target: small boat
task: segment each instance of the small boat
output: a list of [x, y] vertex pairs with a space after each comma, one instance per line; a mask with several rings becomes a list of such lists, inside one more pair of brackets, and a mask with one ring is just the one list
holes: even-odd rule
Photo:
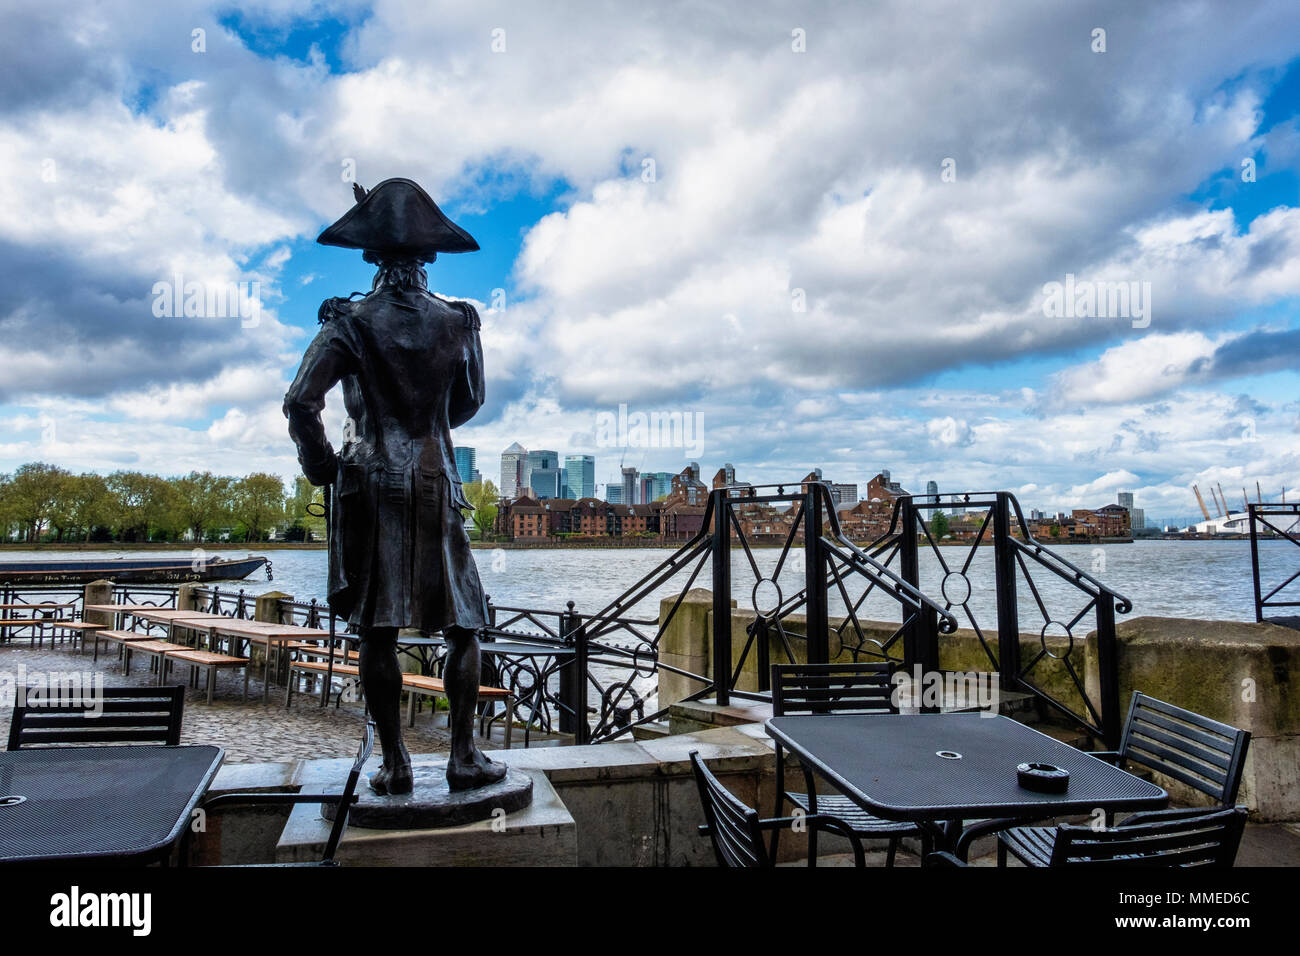
[[174, 558], [52, 561], [0, 562], [0, 585], [30, 585], [81, 584], [103, 579], [119, 583], [143, 584], [196, 582], [243, 579], [260, 567], [266, 566], [268, 581], [271, 577], [270, 562], [265, 556], [250, 556], [240, 559], [208, 558], [190, 561]]

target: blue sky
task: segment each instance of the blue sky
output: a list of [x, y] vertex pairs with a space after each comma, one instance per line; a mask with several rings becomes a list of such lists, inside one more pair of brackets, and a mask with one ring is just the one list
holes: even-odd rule
[[[278, 405], [326, 297], [369, 289], [371, 270], [355, 252], [315, 245], [315, 235], [352, 205], [346, 168], [366, 187], [392, 175], [417, 179], [482, 248], [429, 266], [430, 288], [481, 306], [490, 401], [456, 441], [477, 446], [484, 473], [509, 443], [596, 455], [598, 483], [626, 464], [676, 472], [695, 454], [707, 474], [729, 461], [747, 481], [790, 480], [817, 466], [832, 480], [864, 482], [884, 467], [909, 486], [1011, 489], [1028, 508], [1095, 507], [1131, 490], [1152, 517], [1186, 520], [1196, 512], [1190, 484], [1262, 485], [1267, 496], [1300, 485], [1296, 299], [1300, 294], [1300, 42], [1291, 5], [1085, 4], [1059, 10], [1012, 2], [978, 15], [957, 3], [921, 13], [909, 5], [759, 4], [651, 11], [597, 4], [534, 11], [529, 6], [277, 1], [246, 10], [188, 0], [147, 19], [88, 4], [72, 15], [30, 8], [16, 15], [0, 49], [15, 67], [0, 100], [0, 157], [15, 174], [1, 184], [0, 251], [6, 254], [2, 469], [41, 459], [75, 469], [297, 473]], [[206, 287], [257, 282], [259, 316], [157, 317], [153, 287], [179, 273]], [[624, 449], [601, 443], [594, 422], [620, 407], [694, 416], [703, 445]], [[1151, 289], [1149, 323], [1124, 315], [1052, 317], [1043, 310], [1049, 286], [1066, 278]], [[343, 415], [335, 400], [325, 418], [337, 434]]]

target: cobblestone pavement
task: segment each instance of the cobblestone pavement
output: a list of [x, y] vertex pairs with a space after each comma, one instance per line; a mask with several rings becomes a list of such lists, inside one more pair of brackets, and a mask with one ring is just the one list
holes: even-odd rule
[[[356, 756], [364, 710], [359, 702], [321, 708], [318, 696], [295, 693], [290, 710], [284, 707], [284, 686], [272, 684], [269, 703], [263, 704], [259, 670], [255, 665], [250, 676], [248, 703], [241, 703], [243, 676], [238, 671], [219, 672], [213, 705], [206, 702], [206, 688], [187, 688], [181, 742], [185, 744], [214, 744], [226, 749], [225, 763], [284, 762], [306, 759]], [[75, 672], [91, 675], [102, 672], [104, 686], [148, 686], [156, 682], [145, 660], [133, 660], [130, 675], [123, 675], [113, 647], [103, 644], [97, 668], [88, 651], [83, 657], [67, 643], [37, 647], [18, 639], [0, 646], [0, 687], [20, 677], [20, 665], [25, 666], [26, 684], [30, 684], [34, 675]], [[415, 727], [405, 729], [407, 748], [413, 753], [447, 753], [450, 737], [444, 725], [446, 712], [434, 716], [427, 706], [417, 715]], [[0, 698], [0, 744], [6, 742], [14, 701]], [[175, 671], [177, 683], [184, 680], [186, 671]]]

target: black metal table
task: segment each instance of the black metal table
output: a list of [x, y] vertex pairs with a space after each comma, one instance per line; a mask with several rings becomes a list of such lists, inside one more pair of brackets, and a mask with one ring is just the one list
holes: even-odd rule
[[167, 860], [191, 820], [194, 809], [210, 785], [225, 755], [217, 746], [100, 746], [42, 748], [0, 752], [0, 863], [105, 862], [135, 865]]
[[[771, 718], [766, 723], [767, 733], [799, 758], [800, 762], [868, 812], [886, 819], [918, 822], [936, 837], [939, 847], [964, 858], [975, 837], [1004, 828], [1046, 818], [1092, 812], [1098, 808], [1115, 811], [1163, 808], [1169, 800], [1166, 790], [1007, 717], [964, 713], [941, 714], [796, 716]], [[1049, 763], [1069, 771], [1068, 791], [1058, 794], [1041, 793], [1020, 787], [1015, 769], [1022, 762]], [[965, 828], [965, 820], [982, 820], [981, 824]]]

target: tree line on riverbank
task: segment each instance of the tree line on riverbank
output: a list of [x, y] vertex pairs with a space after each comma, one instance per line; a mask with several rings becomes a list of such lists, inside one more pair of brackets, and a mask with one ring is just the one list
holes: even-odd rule
[[[118, 471], [108, 475], [77, 473], [40, 461], [23, 465], [10, 474], [0, 474], [0, 540], [35, 544], [73, 542], [260, 541], [271, 539], [299, 541], [324, 538], [324, 519], [308, 514], [308, 504], [322, 502], [322, 492], [299, 474], [288, 492], [280, 476], [259, 472], [240, 477], [195, 471], [183, 476], [165, 477], [133, 471]], [[497, 491], [490, 481], [465, 485], [464, 492], [475, 508], [475, 523], [490, 529], [495, 516]]]
[[291, 540], [304, 540], [309, 531], [320, 535], [324, 522], [307, 514], [306, 505], [321, 494], [300, 476], [289, 494], [279, 476], [259, 472], [240, 477], [196, 471], [184, 476], [168, 477], [123, 470], [107, 475], [74, 472], [39, 461], [21, 466], [10, 474], [0, 475], [0, 522], [4, 540], [28, 542], [88, 542], [211, 541], [226, 540], [261, 541], [273, 534]]

